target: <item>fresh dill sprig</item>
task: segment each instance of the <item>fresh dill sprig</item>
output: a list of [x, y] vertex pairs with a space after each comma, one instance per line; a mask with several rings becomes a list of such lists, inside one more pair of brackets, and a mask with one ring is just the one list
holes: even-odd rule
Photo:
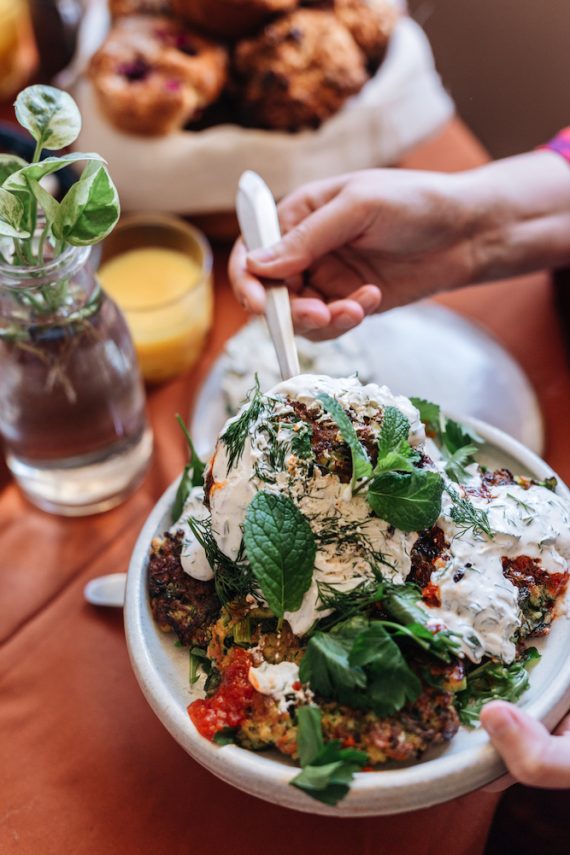
[[256, 374], [254, 389], [248, 395], [249, 404], [238, 417], [231, 422], [221, 437], [228, 453], [228, 473], [242, 457], [246, 440], [253, 425], [259, 417], [264, 407], [264, 402], [260, 387], [259, 380]]
[[339, 517], [333, 516], [322, 518], [317, 517], [320, 528], [315, 532], [315, 539], [319, 547], [333, 544], [339, 549], [346, 545], [353, 545], [369, 563], [373, 566], [379, 563], [392, 566], [385, 558], [384, 554], [373, 547], [371, 541], [362, 529], [362, 521], [358, 520], [348, 521], [342, 521]]
[[350, 591], [341, 591], [332, 584], [321, 582], [317, 582], [320, 604], [319, 611], [332, 610], [332, 614], [320, 620], [317, 627], [321, 631], [327, 631], [333, 626], [352, 617], [357, 614], [362, 614], [369, 606], [373, 605], [382, 598], [384, 591], [382, 583], [376, 580], [365, 580]]
[[459, 493], [448, 484], [445, 488], [453, 503], [450, 513], [450, 517], [456, 524], [459, 530], [458, 532], [459, 536], [471, 531], [482, 534], [492, 540], [495, 534], [491, 528], [488, 514], [485, 510], [476, 508], [470, 500], [466, 497], [461, 497]]
[[214, 572], [214, 583], [217, 596], [224, 605], [232, 600], [243, 599], [248, 595], [255, 595], [255, 580], [249, 566], [244, 559], [243, 541], [236, 561], [232, 560], [221, 551], [213, 535], [211, 524], [211, 520], [199, 520], [190, 516], [187, 521], [190, 528], [196, 539], [204, 550], [207, 560]]

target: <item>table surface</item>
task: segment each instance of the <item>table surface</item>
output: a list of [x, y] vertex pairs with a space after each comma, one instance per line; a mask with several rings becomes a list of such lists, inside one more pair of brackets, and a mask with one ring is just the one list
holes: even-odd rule
[[[349, 852], [407, 855], [447, 851], [455, 855], [480, 852], [498, 797], [487, 793], [476, 793], [427, 811], [379, 819], [339, 820], [294, 813], [238, 792], [199, 767], [170, 737], [148, 707], [130, 669], [120, 611], [98, 610], [83, 602], [83, 585], [93, 576], [124, 570], [141, 525], [161, 493], [182, 469], [186, 451], [173, 414], [188, 413], [200, 384], [228, 337], [242, 325], [246, 317], [231, 295], [227, 279], [225, 251], [216, 253], [216, 308], [214, 329], [198, 367], [187, 376], [149, 391], [149, 412], [156, 439], [153, 464], [142, 486], [124, 505], [99, 517], [75, 520], [58, 519], [31, 508], [21, 496], [4, 468], [0, 468], [0, 847], [1, 853], [86, 853], [136, 853], [159, 855], [256, 852], [253, 838], [271, 855], [299, 852], [333, 855]], [[478, 322], [497, 337], [525, 369], [538, 394], [545, 418], [548, 460], [564, 479], [570, 479], [570, 455], [566, 427], [570, 414], [570, 380], [549, 277], [542, 274], [445, 295], [440, 301]], [[454, 119], [435, 137], [404, 158], [404, 166], [449, 171], [477, 166], [487, 158], [483, 150], [459, 121]]]

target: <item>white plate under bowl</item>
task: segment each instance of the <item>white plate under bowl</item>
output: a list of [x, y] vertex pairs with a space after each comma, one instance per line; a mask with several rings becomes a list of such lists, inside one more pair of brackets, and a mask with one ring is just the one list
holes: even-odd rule
[[[484, 329], [453, 311], [430, 301], [422, 301], [367, 318], [361, 325], [336, 340], [339, 351], [331, 363], [331, 342], [312, 346], [310, 352], [315, 364], [301, 369], [309, 373], [339, 375], [347, 376], [359, 369], [361, 380], [387, 386], [395, 393], [437, 401], [446, 412], [459, 419], [476, 418], [500, 428], [540, 455], [544, 447], [544, 429], [537, 397], [523, 370], [505, 349]], [[240, 375], [237, 399], [241, 398], [253, 384], [251, 379], [256, 371], [261, 373], [263, 388], [269, 388], [279, 381], [279, 369], [272, 347], [263, 346], [261, 338], [268, 340], [268, 334], [259, 320], [248, 322], [228, 343], [232, 358], [226, 350], [214, 364], [200, 391], [193, 410], [191, 433], [199, 454], [206, 456], [213, 447], [220, 430], [228, 417], [227, 405], [223, 390], [224, 379], [236, 372]], [[318, 348], [325, 348], [322, 357], [318, 357]], [[301, 357], [306, 347], [300, 341]]]
[[[246, 792], [275, 804], [302, 811], [343, 817], [392, 814], [424, 808], [455, 798], [485, 785], [505, 772], [503, 765], [483, 730], [469, 731], [462, 727], [456, 737], [445, 746], [427, 752], [422, 760], [412, 765], [356, 775], [349, 795], [334, 808], [321, 804], [288, 783], [299, 771], [276, 752], [255, 753], [233, 745], [219, 747], [200, 736], [188, 716], [186, 707], [201, 693], [189, 684], [188, 652], [174, 646], [174, 635], [164, 635], [153, 622], [147, 594], [147, 559], [152, 538], [170, 527], [170, 511], [177, 486], [175, 482], [164, 493], [147, 520], [136, 544], [129, 567], [125, 608], [126, 637], [133, 669], [149, 704], [169, 732], [194, 759], [220, 778]], [[543, 656], [530, 673], [530, 688], [520, 701], [520, 706], [551, 728], [560, 720], [570, 701], [570, 620], [562, 616], [555, 621], [550, 635], [536, 644]], [[466, 420], [487, 440], [480, 455], [481, 461], [494, 467], [506, 465], [516, 473], [531, 475], [541, 479], [556, 474], [540, 458], [501, 431], [477, 420]], [[570, 499], [570, 490], [559, 481], [558, 493]]]

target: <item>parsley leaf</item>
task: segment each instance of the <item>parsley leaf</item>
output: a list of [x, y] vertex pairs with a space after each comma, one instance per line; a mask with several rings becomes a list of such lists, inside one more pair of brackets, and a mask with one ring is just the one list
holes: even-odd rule
[[413, 398], [410, 399], [420, 414], [420, 418], [429, 433], [433, 434], [439, 445], [443, 456], [446, 460], [445, 469], [450, 478], [458, 483], [465, 481], [470, 476], [465, 467], [476, 461], [474, 456], [483, 440], [474, 430], [451, 419], [446, 418], [441, 412], [438, 405], [420, 398]]
[[299, 668], [299, 677], [302, 682], [310, 684], [312, 690], [327, 698], [335, 698], [344, 703], [350, 704], [354, 702], [354, 694], [357, 690], [366, 688], [366, 677], [364, 672], [361, 668], [352, 666], [349, 660], [351, 645], [350, 640], [340, 634], [317, 632], [311, 637]]
[[340, 741], [335, 740], [325, 744], [322, 733], [321, 712], [317, 707], [304, 706], [297, 709], [297, 741], [302, 771], [289, 783], [304, 791], [313, 798], [326, 804], [334, 806], [348, 793], [354, 774], [368, 763], [367, 753], [348, 748], [343, 748]]
[[461, 722], [465, 725], [473, 727], [478, 723], [480, 714], [484, 705], [493, 700], [503, 700], [514, 702], [525, 692], [529, 685], [529, 678], [527, 667], [540, 658], [540, 654], [535, 647], [526, 649], [520, 659], [508, 665], [491, 661], [486, 662], [467, 675], [467, 685], [466, 689], [456, 694], [454, 700]]
[[371, 707], [379, 716], [388, 716], [400, 709], [408, 702], [415, 701], [421, 692], [421, 684], [418, 678], [408, 665], [400, 649], [384, 627], [381, 622], [373, 622], [367, 629], [360, 633], [353, 644], [349, 659], [351, 666], [367, 668], [368, 677], [367, 696]]
[[348, 445], [351, 452], [353, 472], [352, 482], [353, 486], [359, 479], [371, 477], [372, 473], [372, 466], [367, 451], [360, 441], [351, 420], [339, 402], [326, 393], [321, 393], [316, 397], [337, 425], [344, 441]]
[[291, 499], [286, 496], [260, 491], [254, 496], [247, 509], [244, 525], [244, 540], [247, 556], [253, 573], [269, 606], [277, 617], [282, 618], [286, 611], [295, 611], [300, 607], [304, 595], [311, 583], [316, 552], [316, 543], [309, 523]]
[[414, 584], [397, 585], [386, 582], [383, 587], [382, 606], [391, 617], [406, 628], [412, 639], [421, 647], [435, 656], [449, 663], [451, 655], [457, 655], [460, 648], [459, 642], [455, 634], [446, 630], [441, 630], [434, 633], [427, 626], [428, 616], [424, 610], [418, 607], [417, 603], [421, 600], [421, 592]]
[[368, 492], [368, 501], [376, 515], [385, 520], [395, 527], [405, 532], [418, 531], [432, 527], [440, 514], [443, 489], [443, 481], [440, 475], [434, 472], [425, 470], [416, 470], [410, 473], [386, 472], [376, 476], [370, 484]]
[[189, 460], [185, 467], [178, 486], [171, 512], [173, 524], [178, 521], [183, 511], [184, 505], [189, 495], [192, 488], [203, 485], [203, 475], [205, 468], [205, 464], [201, 461], [196, 453], [193, 443], [187, 428], [181, 416], [177, 414], [176, 418], [183, 432], [187, 442], [189, 451]]
[[300, 666], [300, 680], [309, 683], [312, 690], [323, 697], [333, 699], [358, 709], [371, 709], [383, 716], [389, 715], [400, 709], [407, 701], [416, 699], [421, 690], [421, 683], [408, 665], [398, 646], [381, 621], [370, 622], [361, 617], [356, 617], [337, 625], [328, 635], [318, 631], [310, 639]]

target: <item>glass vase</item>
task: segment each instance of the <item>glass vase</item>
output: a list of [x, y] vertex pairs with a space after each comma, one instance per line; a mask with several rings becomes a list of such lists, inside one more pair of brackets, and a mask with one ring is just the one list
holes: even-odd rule
[[17, 267], [0, 263], [0, 432], [4, 442], [7, 464], [26, 496], [44, 510], [72, 517], [103, 511], [116, 505], [140, 482], [152, 454], [152, 435], [146, 420], [144, 391], [130, 334], [124, 319], [115, 303], [102, 291], [89, 263], [90, 247], [69, 247], [59, 256], [42, 265]]

